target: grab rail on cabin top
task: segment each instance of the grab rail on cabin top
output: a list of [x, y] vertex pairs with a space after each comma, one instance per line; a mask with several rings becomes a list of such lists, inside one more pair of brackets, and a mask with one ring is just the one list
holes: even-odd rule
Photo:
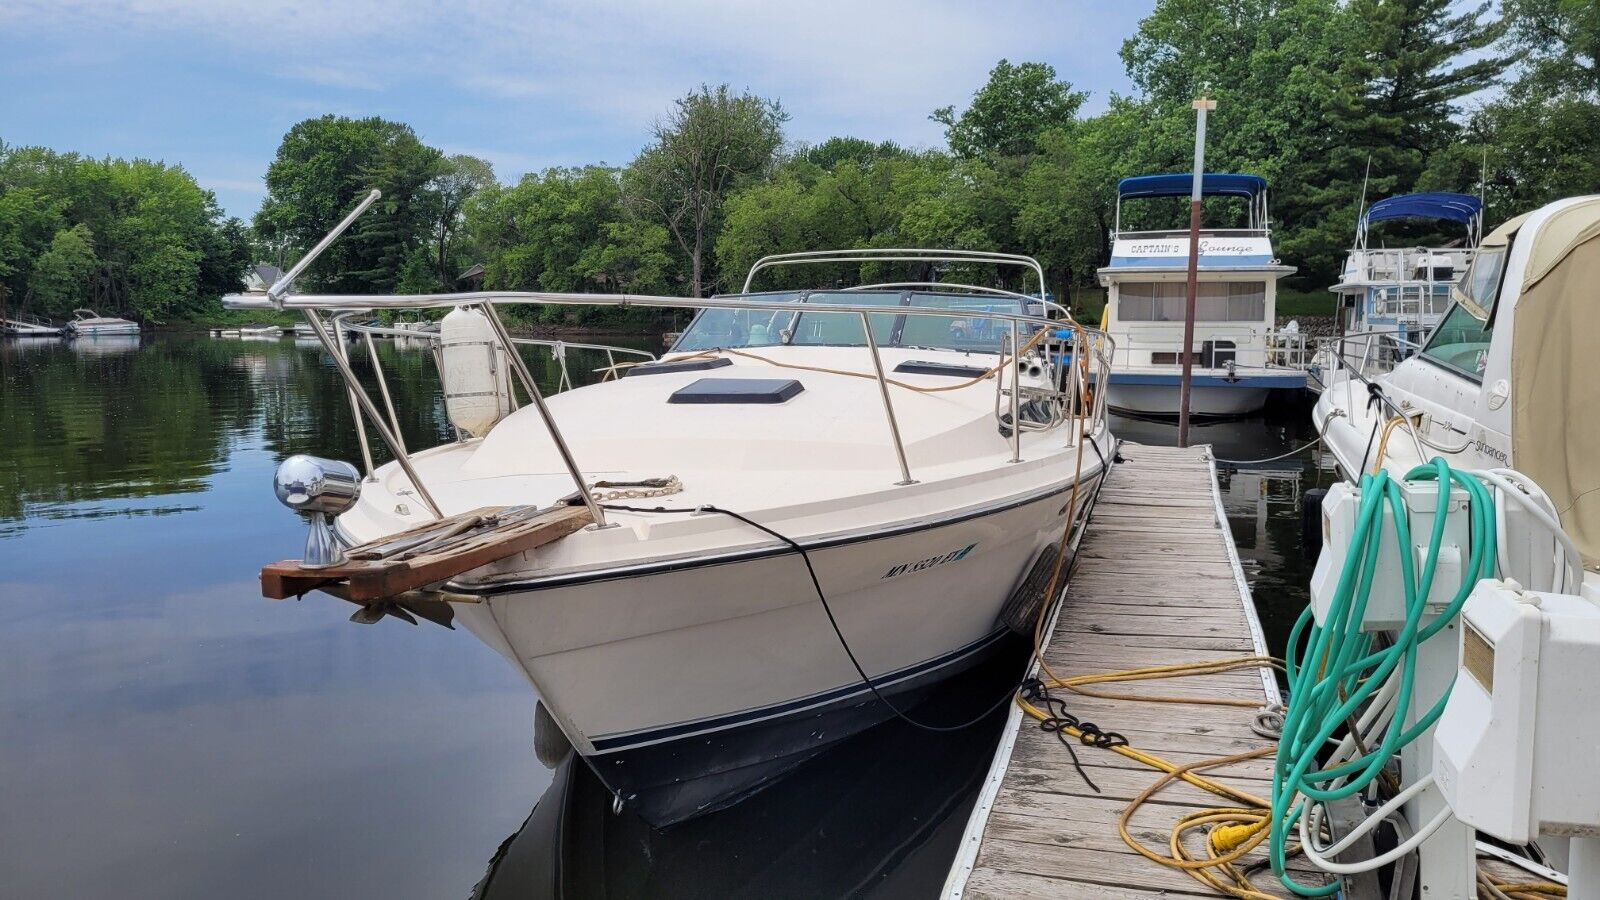
[[[559, 343], [510, 337], [497, 312], [498, 304], [624, 306], [771, 311], [780, 303], [737, 295], [707, 298], [499, 291], [384, 296], [292, 294], [274, 298], [261, 294], [230, 295], [222, 298], [226, 309], [286, 308], [301, 311], [334, 360], [349, 393], [370, 478], [373, 470], [363, 419], [370, 420], [427, 507], [437, 517], [443, 515], [415, 469], [399, 434], [398, 420], [381, 373], [376, 377], [389, 415], [386, 420], [351, 368], [342, 337], [345, 331], [387, 333], [412, 339], [434, 337], [430, 333], [356, 325], [344, 321], [351, 315], [383, 309], [420, 309], [468, 306], [482, 309], [490, 320], [502, 349], [521, 343]], [[1021, 432], [1073, 423], [1067, 446], [1100, 432], [1106, 416], [1104, 391], [1093, 393], [1088, 407], [1081, 406], [1084, 387], [1108, 378], [1115, 343], [1110, 336], [1071, 320], [983, 309], [909, 306], [885, 307], [873, 304], [805, 301], [804, 312], [855, 314], [870, 326], [870, 315], [921, 316], [956, 319], [990, 319], [1010, 325], [1010, 344], [999, 351], [1001, 356], [1024, 344], [1022, 328], [1068, 329], [1068, 335], [1051, 341], [1061, 349], [1051, 364], [1066, 366], [1061, 389], [1024, 388], [1020, 382], [1018, 361], [1014, 358], [997, 377], [997, 397], [1010, 393], [1011, 462], [1021, 461]], [[555, 444], [582, 501], [588, 506], [598, 528], [608, 524], [525, 362], [517, 352], [507, 352], [507, 358]], [[913, 481], [876, 342], [868, 326], [868, 346], [903, 484]], [[1020, 422], [1023, 393], [1050, 401], [1051, 418], [1042, 424]], [[331, 334], [318, 311], [328, 311], [336, 334]], [[650, 355], [641, 351], [592, 345], [600, 348]]]

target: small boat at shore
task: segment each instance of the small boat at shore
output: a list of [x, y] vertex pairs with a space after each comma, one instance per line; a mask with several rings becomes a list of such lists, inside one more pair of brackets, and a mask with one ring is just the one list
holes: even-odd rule
[[70, 336], [133, 335], [139, 334], [141, 329], [138, 323], [126, 319], [101, 316], [93, 310], [85, 309], [75, 309], [73, 320], [67, 323], [65, 327]]
[[[1111, 341], [1069, 320], [1029, 315], [1036, 298], [1000, 289], [913, 283], [752, 293], [750, 282], [768, 267], [890, 261], [1010, 266], [1043, 276], [1037, 262], [1013, 255], [894, 250], [787, 255], [758, 262], [740, 293], [706, 299], [509, 292], [361, 298], [284, 295], [326, 343], [335, 339], [319, 313], [402, 308], [450, 310], [436, 339], [447, 410], [461, 440], [414, 452], [394, 445], [395, 460], [364, 473], [348, 464], [293, 456], [278, 471], [279, 498], [314, 515], [306, 559], [263, 568], [263, 590], [271, 597], [320, 587], [360, 604], [357, 621], [420, 617], [461, 623], [525, 674], [540, 696], [540, 744], [573, 747], [623, 807], [664, 826], [729, 805], [759, 790], [839, 741], [903, 712], [913, 701], [993, 655], [1011, 630], [1030, 632], [1114, 454], [1102, 393]], [[700, 309], [668, 354], [597, 383], [543, 397], [498, 319], [499, 304], [575, 304]], [[398, 430], [330, 346], [366, 423], [388, 440]], [[259, 299], [236, 295], [224, 303], [258, 309]]]
[[[1199, 416], [1240, 416], [1262, 409], [1271, 390], [1296, 390], [1305, 386], [1300, 336], [1280, 335], [1275, 326], [1277, 282], [1296, 270], [1279, 262], [1271, 244], [1266, 181], [1255, 174], [1204, 174], [1201, 196], [1243, 200], [1247, 216], [1242, 228], [1203, 228], [1200, 235], [1192, 356], [1190, 413]], [[1101, 329], [1114, 338], [1117, 346], [1109, 383], [1109, 402], [1113, 409], [1138, 415], [1171, 417], [1179, 414], [1190, 240], [1187, 229], [1134, 230], [1123, 217], [1124, 201], [1190, 196], [1193, 177], [1185, 173], [1125, 177], [1119, 184], [1111, 261], [1098, 272], [1100, 283], [1107, 288], [1107, 303]]]

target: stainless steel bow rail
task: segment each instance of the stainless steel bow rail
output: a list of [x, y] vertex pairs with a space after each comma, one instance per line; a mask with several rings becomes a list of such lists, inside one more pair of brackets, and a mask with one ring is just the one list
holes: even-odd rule
[[[804, 293], [787, 302], [746, 294], [693, 298], [650, 295], [514, 291], [485, 291], [399, 295], [313, 294], [289, 293], [292, 283], [380, 194], [374, 191], [267, 292], [225, 296], [222, 303], [228, 309], [300, 311], [332, 359], [347, 387], [369, 481], [376, 472], [365, 426], [370, 423], [435, 520], [445, 516], [414, 467], [402, 439], [391, 395], [371, 343], [374, 335], [433, 341], [434, 360], [440, 362], [437, 334], [354, 323], [350, 317], [382, 310], [473, 308], [483, 312], [530, 405], [534, 406], [596, 528], [609, 525], [542, 393], [517, 347], [530, 345], [550, 348], [561, 362], [562, 383], [570, 387], [563, 350], [576, 347], [607, 352], [610, 372], [616, 373], [618, 353], [654, 359], [653, 354], [628, 348], [512, 337], [497, 310], [500, 305], [612, 306], [672, 309], [774, 311], [788, 307], [795, 312], [847, 314], [860, 317], [898, 467], [899, 484], [915, 484], [907, 458], [880, 352], [871, 327], [871, 315], [914, 316], [992, 320], [1009, 328], [995, 368], [986, 377], [996, 377], [996, 416], [1009, 431], [1013, 462], [1021, 461], [1021, 432], [1044, 431], [1071, 422], [1066, 447], [1100, 431], [1106, 418], [1105, 392], [1092, 387], [1107, 382], [1114, 345], [1110, 336], [1077, 323], [1060, 307], [1041, 298], [1000, 289], [930, 282], [895, 283], [893, 287], [962, 290], [977, 296], [1000, 296], [1061, 311], [1061, 318], [979, 309], [902, 305], [893, 307], [842, 300], [817, 301]], [[762, 259], [753, 267], [746, 285], [758, 270], [778, 265], [889, 261], [988, 263], [1026, 267], [1043, 280], [1042, 268], [1030, 257], [984, 252], [920, 250], [850, 250], [778, 255]], [[348, 331], [365, 341], [383, 405], [381, 410], [356, 375], [344, 337]], [[1023, 386], [1023, 353], [1036, 348], [1039, 373], [1052, 372], [1051, 388]], [[845, 295], [881, 285], [814, 293]], [[1044, 416], [1022, 419], [1027, 405]]]

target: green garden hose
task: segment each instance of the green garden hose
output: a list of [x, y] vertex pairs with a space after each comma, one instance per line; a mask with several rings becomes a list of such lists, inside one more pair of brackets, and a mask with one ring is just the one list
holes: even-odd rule
[[[1309, 801], [1323, 804], [1367, 790], [1399, 748], [1419, 738], [1441, 716], [1449, 695], [1448, 689], [1410, 729], [1403, 726], [1415, 685], [1416, 650], [1457, 616], [1478, 581], [1493, 576], [1496, 553], [1496, 519], [1492, 494], [1476, 477], [1452, 469], [1439, 457], [1406, 473], [1407, 481], [1437, 481], [1440, 501], [1420, 574], [1416, 571], [1405, 502], [1400, 484], [1382, 470], [1361, 476], [1360, 501], [1350, 547], [1324, 622], [1317, 624], [1308, 605], [1292, 629], [1286, 655], [1289, 701], [1274, 769], [1269, 855], [1274, 874], [1294, 893], [1311, 898], [1336, 894], [1339, 884], [1306, 885], [1291, 878], [1286, 869], [1290, 838]], [[1391, 643], [1374, 650], [1372, 635], [1361, 630], [1383, 539], [1385, 505], [1391, 511], [1402, 573], [1406, 619]], [[1469, 498], [1470, 552], [1460, 588], [1445, 609], [1427, 625], [1422, 624], [1443, 541], [1447, 504], [1452, 483], [1465, 491]], [[1347, 736], [1335, 758], [1318, 761], [1331, 738], [1354, 722], [1364, 733]], [[1366, 725], [1356, 721], [1365, 711]]]

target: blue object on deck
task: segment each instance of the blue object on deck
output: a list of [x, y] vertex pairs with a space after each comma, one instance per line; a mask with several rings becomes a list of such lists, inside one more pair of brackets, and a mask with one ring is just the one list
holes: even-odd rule
[[[1194, 176], [1188, 172], [1127, 177], [1118, 182], [1119, 198], [1190, 196]], [[1267, 181], [1259, 175], [1224, 173], [1207, 173], [1202, 176], [1202, 196], [1231, 196], [1252, 199], [1267, 191]]]
[[1391, 197], [1376, 202], [1363, 213], [1363, 224], [1388, 220], [1408, 218], [1428, 219], [1468, 223], [1481, 214], [1483, 204], [1478, 197], [1465, 194], [1445, 192], [1422, 192]]

